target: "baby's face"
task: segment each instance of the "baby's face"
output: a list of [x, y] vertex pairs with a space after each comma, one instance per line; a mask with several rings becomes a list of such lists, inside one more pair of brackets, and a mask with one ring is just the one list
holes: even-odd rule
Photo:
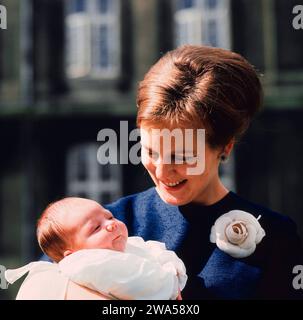
[[74, 235], [74, 238], [72, 242], [73, 246], [72, 250], [74, 251], [82, 249], [96, 249], [100, 248], [105, 249], [109, 249], [117, 251], [124, 251], [128, 235], [127, 228], [123, 222], [114, 218], [111, 212], [107, 210], [95, 201], [83, 199], [83, 206], [80, 202], [73, 211], [72, 213], [64, 214], [62, 224], [63, 222], [64, 227], [68, 229], [68, 233]]

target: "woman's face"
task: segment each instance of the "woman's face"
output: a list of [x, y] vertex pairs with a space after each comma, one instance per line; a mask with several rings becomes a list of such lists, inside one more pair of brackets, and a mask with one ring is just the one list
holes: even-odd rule
[[[183, 139], [183, 146], [180, 139], [171, 139], [171, 145], [168, 149], [160, 130], [165, 129], [164, 126], [152, 126], [143, 124], [140, 128], [141, 132], [142, 156], [142, 162], [156, 185], [156, 190], [163, 201], [172, 205], [183, 205], [192, 202], [198, 202], [206, 205], [214, 203], [221, 197], [222, 193], [227, 191], [220, 181], [218, 174], [219, 161], [221, 152], [218, 150], [213, 150], [206, 144], [198, 139], [197, 130], [193, 129], [193, 142], [188, 151], [188, 146]], [[186, 159], [190, 153], [194, 156], [189, 159], [192, 160], [199, 159], [199, 161], [204, 161], [204, 171], [194, 175], [188, 173], [188, 169], [192, 168], [198, 164], [189, 164], [184, 161], [181, 163], [175, 163]], [[168, 157], [171, 157], [171, 164], [167, 163]], [[184, 139], [185, 136], [185, 128], [182, 129]], [[168, 130], [173, 130], [173, 127]]]

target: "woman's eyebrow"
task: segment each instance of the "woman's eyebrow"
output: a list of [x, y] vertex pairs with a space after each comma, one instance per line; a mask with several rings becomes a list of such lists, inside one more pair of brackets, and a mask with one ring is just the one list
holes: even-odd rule
[[[182, 151], [177, 150], [173, 152], [172, 151], [171, 155], [189, 155], [196, 156], [196, 153], [192, 150], [188, 150]], [[156, 151], [155, 151], [150, 147], [142, 144], [142, 147], [149, 151], [153, 151], [151, 152], [156, 153]]]
[[151, 150], [151, 148], [150, 147], [145, 145], [141, 143], [141, 144], [143, 148]]
[[158, 153], [152, 149], [152, 148], [145, 145], [142, 145], [143, 148], [151, 152], [156, 153]]

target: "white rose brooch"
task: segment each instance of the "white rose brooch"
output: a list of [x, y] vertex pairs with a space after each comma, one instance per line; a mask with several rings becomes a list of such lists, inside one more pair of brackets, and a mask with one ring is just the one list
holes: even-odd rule
[[258, 243], [260, 243], [265, 234], [264, 230], [259, 223], [260, 215], [257, 220], [252, 214], [239, 210], [232, 210], [225, 214], [224, 214], [217, 219], [212, 227], [210, 237], [210, 241], [218, 246], [218, 248], [235, 258], [243, 258], [252, 254], [255, 250]]

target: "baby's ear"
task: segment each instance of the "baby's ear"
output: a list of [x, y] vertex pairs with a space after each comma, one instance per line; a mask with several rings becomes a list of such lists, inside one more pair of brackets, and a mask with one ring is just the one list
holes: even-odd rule
[[63, 254], [64, 256], [65, 257], [73, 253], [73, 251], [69, 250], [65, 250]]

